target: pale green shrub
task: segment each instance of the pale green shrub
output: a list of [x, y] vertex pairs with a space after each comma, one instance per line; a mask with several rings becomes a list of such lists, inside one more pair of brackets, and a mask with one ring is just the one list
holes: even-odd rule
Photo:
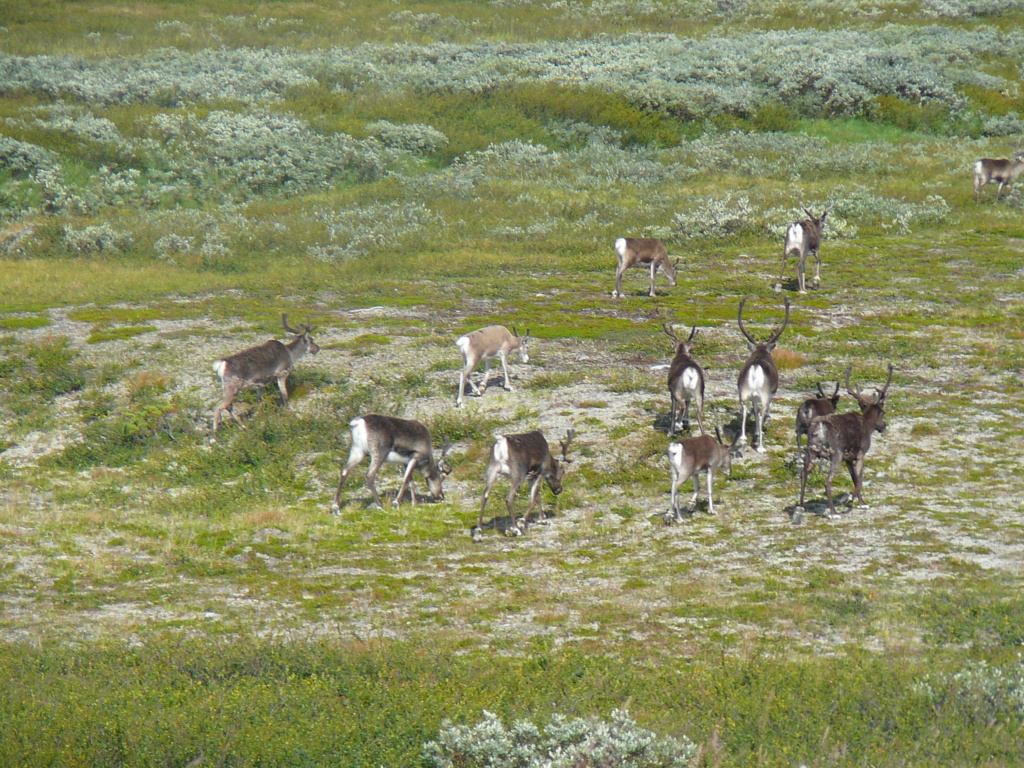
[[384, 145], [417, 154], [423, 154], [433, 152], [444, 148], [449, 143], [446, 135], [428, 125], [418, 124], [408, 124], [398, 125], [385, 120], [380, 120], [367, 125], [366, 130], [377, 137]]
[[474, 727], [457, 726], [448, 722], [442, 727], [438, 741], [427, 743], [424, 748], [425, 761], [436, 768], [577, 768], [581, 766], [614, 766], [618, 768], [685, 768], [696, 755], [696, 746], [688, 740], [663, 737], [641, 728], [623, 710], [614, 710], [609, 723], [593, 718], [568, 719], [556, 714], [544, 731], [527, 720], [516, 721], [507, 730], [496, 715], [485, 711], [483, 720]]
[[926, 676], [917, 686], [918, 692], [926, 696], [937, 708], [953, 707], [975, 720], [988, 723], [995, 717], [1011, 716], [1015, 719], [1024, 718], [1024, 662], [1019, 655], [1017, 664], [1001, 667], [982, 661], [966, 663], [962, 669], [950, 674]]
[[129, 233], [113, 229], [108, 223], [97, 225], [87, 226], [79, 230], [67, 225], [63, 228], [63, 239], [65, 247], [70, 251], [83, 255], [113, 254], [122, 252], [133, 244], [133, 238]]

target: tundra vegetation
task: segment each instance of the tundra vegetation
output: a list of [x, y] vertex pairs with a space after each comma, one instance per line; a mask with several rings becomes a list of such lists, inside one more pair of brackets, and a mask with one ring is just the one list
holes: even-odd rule
[[[743, 766], [1023, 764], [1024, 523], [1020, 473], [1024, 460], [1024, 184], [974, 197], [972, 167], [979, 158], [1011, 158], [1024, 133], [1024, 4], [1017, 0], [683, 0], [527, 0], [265, 4], [232, 0], [106, 4], [5, 0], [0, 20], [0, 699], [0, 765], [331, 765], [495, 764], [512, 738], [536, 751], [596, 732], [668, 740], [663, 764]], [[747, 353], [735, 321], [742, 296], [749, 333], [764, 339], [778, 326], [780, 298], [791, 298], [791, 322], [774, 353], [780, 380], [762, 455], [749, 452], [715, 483], [717, 512], [665, 526], [669, 481], [663, 323], [679, 317], [702, 328], [696, 351], [707, 381], [704, 418], [730, 442], [739, 426], [735, 379]], [[858, 381], [883, 382], [889, 360], [895, 367], [885, 421], [864, 466], [869, 508], [825, 520], [813, 498], [799, 527], [789, 522], [801, 485], [792, 419], [808, 392], [854, 365]], [[453, 442], [442, 502], [372, 511], [357, 483], [340, 518], [329, 513], [351, 419], [368, 412], [422, 421], [437, 445]], [[556, 436], [570, 424], [578, 433], [554, 516], [521, 537], [472, 539], [489, 447], [498, 435], [539, 429]], [[242, 391], [233, 407], [247, 428], [226, 427], [210, 442], [211, 412], [221, 396], [212, 361], [279, 335], [281, 313], [311, 320], [321, 352], [291, 373], [287, 409], [273, 392]], [[531, 365], [513, 368], [516, 387], [453, 407], [459, 336], [494, 323], [531, 329]], [[786, 226], [829, 205], [820, 290], [773, 293]], [[656, 237], [681, 258], [677, 284], [649, 297], [638, 273], [613, 302], [616, 238]], [[488, 754], [460, 752], [478, 731], [487, 733]], [[386, 496], [401, 480], [380, 478]]]

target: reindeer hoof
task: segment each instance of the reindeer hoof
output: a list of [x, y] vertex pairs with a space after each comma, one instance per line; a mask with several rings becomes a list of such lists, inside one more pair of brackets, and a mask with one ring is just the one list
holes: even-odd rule
[[776, 283], [774, 287], [774, 291], [777, 293], [781, 293], [782, 289], [782, 287], [781, 283]]
[[479, 526], [474, 526], [471, 530], [471, 538], [473, 542], [478, 543], [483, 540], [483, 535], [481, 530]]
[[757, 451], [755, 452], [762, 454], [767, 453], [767, 449], [762, 446], [758, 446], [755, 450]]
[[802, 524], [803, 520], [803, 515], [806, 509], [802, 506], [796, 506], [793, 510], [791, 517], [791, 521], [793, 525], [798, 525]]
[[341, 515], [341, 509], [339, 504], [335, 502], [331, 506], [331, 513], [334, 515]]

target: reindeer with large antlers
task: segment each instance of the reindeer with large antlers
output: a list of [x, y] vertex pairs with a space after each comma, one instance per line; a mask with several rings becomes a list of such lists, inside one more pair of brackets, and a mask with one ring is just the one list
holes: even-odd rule
[[619, 237], [614, 244], [618, 259], [618, 264], [615, 275], [615, 287], [612, 293], [613, 298], [624, 298], [622, 286], [623, 275], [627, 269], [636, 266], [650, 268], [650, 297], [656, 297], [655, 284], [656, 275], [659, 268], [663, 271], [670, 284], [674, 287], [677, 283], [678, 258], [674, 264], [670, 259], [662, 240], [655, 238], [633, 238]]
[[[562, 483], [567, 465], [571, 460], [566, 456], [576, 433], [574, 429], [568, 429], [565, 440], [560, 442], [561, 460], [556, 460], [552, 455], [548, 442], [539, 430], [528, 433], [505, 435], [497, 439], [492, 447], [485, 477], [485, 487], [480, 510], [479, 525], [473, 532], [475, 537], [484, 524], [483, 519], [489, 496], [500, 475], [510, 478], [510, 487], [506, 500], [506, 506], [510, 519], [510, 526], [507, 530], [516, 536], [522, 533], [534, 508], [538, 507], [543, 515], [539, 493], [541, 480], [545, 480], [551, 490], [556, 496], [562, 492]], [[532, 480], [528, 510], [517, 524], [514, 508], [514, 500], [520, 486], [528, 478]]]
[[802, 208], [809, 218], [802, 221], [793, 223], [788, 227], [785, 238], [783, 259], [779, 277], [775, 287], [776, 291], [781, 291], [781, 283], [788, 258], [792, 253], [798, 257], [797, 271], [798, 287], [801, 294], [806, 294], [806, 262], [809, 255], [813, 254], [816, 261], [815, 277], [812, 284], [816, 288], [820, 286], [820, 277], [821, 261], [819, 253], [820, 244], [823, 234], [825, 219], [835, 205], [829, 205], [818, 218], [807, 208]]
[[368, 455], [372, 458], [365, 482], [377, 507], [383, 508], [375, 483], [378, 471], [386, 463], [404, 464], [405, 468], [401, 486], [393, 502], [394, 507], [398, 507], [407, 487], [411, 492], [412, 504], [416, 505], [416, 495], [412, 485], [412, 473], [418, 469], [426, 480], [435, 501], [443, 500], [442, 475], [449, 474], [451, 470], [444, 462], [451, 443], [445, 443], [439, 461], [434, 461], [431, 438], [428, 430], [421, 422], [373, 414], [354, 418], [350, 423], [352, 441], [349, 458], [341, 473], [332, 509], [333, 514], [340, 514], [342, 489], [352, 471]]
[[222, 381], [223, 397], [213, 412], [213, 431], [217, 432], [222, 412], [226, 410], [239, 426], [245, 427], [233, 410], [234, 400], [242, 389], [249, 387], [263, 387], [273, 380], [277, 381], [284, 406], [288, 401], [287, 379], [296, 364], [305, 354], [316, 355], [320, 349], [310, 336], [311, 328], [308, 320], [297, 329], [291, 328], [287, 322], [287, 314], [282, 314], [282, 325], [285, 331], [295, 335], [294, 339], [286, 344], [276, 340], [271, 340], [214, 362], [212, 367]]
[[682, 421], [683, 429], [689, 429], [689, 416], [690, 402], [694, 401], [701, 434], [705, 434], [702, 417], [705, 389], [704, 373], [702, 367], [691, 357], [696, 329], [694, 325], [688, 338], [684, 341], [679, 338], [671, 326], [665, 322], [663, 329], [675, 345], [675, 354], [669, 368], [668, 379], [668, 388], [671, 400], [669, 435], [675, 436], [679, 403], [683, 404]]
[[889, 363], [886, 383], [873, 398], [864, 397], [859, 389], [855, 390], [850, 387], [851, 366], [846, 370], [845, 383], [847, 391], [857, 402], [861, 411], [827, 415], [815, 418], [810, 424], [803, 470], [801, 476], [801, 493], [796, 515], [803, 511], [807, 478], [812, 464], [816, 461], [824, 461], [829, 463], [825, 486], [830, 516], [836, 513], [832, 491], [832, 481], [841, 463], [845, 462], [855, 489], [850, 498], [850, 505], [856, 500], [865, 505], [862, 493], [863, 467], [865, 457], [870, 447], [873, 432], [883, 433], [886, 427], [884, 416], [884, 407], [886, 395], [893, 376], [893, 366]]
[[790, 308], [789, 300], [785, 298], [785, 316], [783, 324], [766, 342], [758, 343], [744, 328], [742, 317], [745, 298], [740, 301], [738, 317], [739, 329], [747, 340], [750, 354], [741, 371], [738, 380], [738, 390], [741, 407], [741, 439], [745, 440], [747, 405], [749, 401], [755, 417], [757, 436], [757, 452], [764, 453], [763, 436], [764, 424], [768, 416], [772, 400], [777, 392], [779, 381], [778, 371], [771, 353], [788, 324]]
[[835, 413], [840, 396], [839, 392], [840, 382], [836, 381], [835, 391], [830, 395], [826, 395], [820, 382], [817, 385], [818, 397], [806, 399], [798, 408], [795, 423], [797, 450], [801, 450], [801, 437], [808, 434], [809, 427], [814, 418]]

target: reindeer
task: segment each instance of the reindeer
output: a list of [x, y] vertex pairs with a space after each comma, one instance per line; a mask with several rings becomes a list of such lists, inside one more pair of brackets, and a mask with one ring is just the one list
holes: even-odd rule
[[817, 289], [820, 285], [820, 276], [821, 262], [819, 250], [825, 219], [835, 205], [829, 205], [818, 218], [807, 208], [802, 208], [809, 218], [792, 224], [787, 229], [784, 246], [784, 253], [779, 277], [775, 287], [777, 292], [782, 290], [781, 282], [789, 255], [794, 253], [798, 258], [797, 273], [799, 293], [806, 294], [806, 262], [809, 254], [813, 254], [816, 261], [816, 268], [813, 286]]
[[828, 518], [836, 513], [832, 491], [832, 480], [842, 462], [846, 462], [854, 487], [850, 500], [851, 507], [855, 499], [865, 505], [862, 493], [863, 463], [870, 446], [873, 432], [883, 433], [886, 427], [884, 416], [884, 402], [893, 374], [893, 366], [889, 363], [887, 380], [882, 389], [876, 389], [876, 397], [869, 399], [850, 387], [851, 366], [846, 370], [845, 381], [846, 389], [859, 405], [861, 413], [853, 412], [816, 417], [810, 424], [801, 481], [801, 495], [797, 514], [803, 511], [807, 478], [812, 464], [817, 460], [830, 462], [825, 483], [829, 509]]
[[818, 416], [823, 416], [835, 413], [840, 396], [839, 392], [840, 384], [837, 380], [835, 390], [832, 395], [826, 395], [820, 382], [817, 385], [818, 397], [805, 400], [799, 407], [797, 411], [795, 426], [797, 446], [798, 453], [801, 448], [801, 437], [808, 434], [809, 427], [813, 419]]
[[1003, 189], [1024, 172], [1024, 153], [1016, 153], [1013, 160], [984, 158], [974, 162], [974, 192], [976, 200], [980, 199], [982, 188], [989, 183], [998, 183], [996, 198], [997, 201]]
[[384, 463], [397, 463], [406, 465], [401, 486], [393, 502], [393, 506], [397, 508], [408, 486], [412, 497], [412, 505], [416, 505], [416, 495], [412, 485], [413, 470], [419, 470], [425, 479], [435, 501], [443, 501], [442, 475], [449, 474], [451, 469], [443, 463], [451, 446], [447, 442], [443, 449], [440, 460], [435, 462], [432, 453], [431, 437], [426, 427], [421, 422], [373, 414], [369, 414], [353, 419], [350, 423], [352, 443], [348, 460], [341, 473], [332, 509], [333, 514], [340, 514], [341, 491], [352, 471], [368, 454], [371, 458], [370, 466], [366, 476], [366, 483], [377, 507], [383, 508], [375, 483], [377, 474]]
[[[479, 524], [473, 535], [484, 526], [484, 514], [490, 494], [499, 476], [503, 475], [510, 479], [510, 487], [506, 500], [506, 507], [511, 520], [509, 530], [516, 536], [522, 533], [535, 506], [542, 507], [539, 495], [541, 479], [545, 480], [551, 490], [556, 496], [562, 492], [562, 482], [569, 459], [567, 453], [576, 433], [574, 429], [568, 429], [565, 440], [560, 442], [562, 459], [557, 460], [552, 456], [548, 443], [540, 431], [518, 434], [505, 435], [497, 439], [492, 447], [485, 475], [485, 488], [480, 509]], [[517, 523], [514, 507], [514, 499], [519, 488], [527, 478], [532, 480], [529, 505], [523, 518]]]
[[[504, 376], [504, 388], [510, 392], [514, 391], [507, 367], [507, 355], [513, 351], [518, 351], [521, 363], [529, 363], [527, 343], [529, 338], [529, 328], [521, 337], [513, 326], [512, 332], [503, 326], [494, 325], [482, 328], [460, 337], [456, 343], [464, 358], [464, 366], [460, 373], [458, 394], [455, 407], [462, 407], [465, 386], [468, 381], [474, 395], [480, 396], [487, 387], [492, 359], [496, 356], [500, 358]], [[485, 363], [484, 377], [482, 388], [478, 388], [469, 377], [473, 370], [482, 359]]]
[[612, 294], [613, 299], [625, 297], [622, 288], [623, 273], [629, 268], [635, 266], [650, 266], [650, 297], [656, 297], [655, 280], [657, 271], [660, 267], [673, 288], [677, 283], [677, 269], [679, 260], [672, 264], [661, 240], [654, 238], [628, 238], [620, 237], [615, 242], [614, 247], [618, 257], [615, 287]]
[[745, 330], [742, 319], [745, 298], [740, 301], [738, 318], [740, 331], [747, 340], [750, 354], [741, 370], [738, 381], [738, 389], [741, 408], [741, 439], [745, 441], [747, 402], [750, 401], [755, 416], [757, 433], [757, 452], [762, 453], [766, 451], [763, 445], [763, 428], [769, 414], [771, 402], [777, 390], [779, 381], [777, 369], [771, 354], [777, 341], [787, 326], [790, 308], [789, 300], [785, 298], [785, 316], [783, 324], [766, 342], [758, 343]]
[[668, 380], [668, 388], [671, 398], [671, 406], [669, 436], [675, 436], [679, 402], [683, 403], [683, 429], [689, 429], [689, 410], [691, 401], [695, 401], [698, 420], [701, 434], [705, 434], [702, 418], [705, 388], [704, 373], [702, 368], [691, 356], [694, 346], [693, 340], [696, 332], [695, 324], [686, 341], [681, 341], [669, 324], [663, 324], [663, 329], [675, 345], [675, 355], [669, 367]]
[[739, 446], [741, 436], [737, 435], [730, 445], [723, 445], [719, 431], [716, 426], [716, 438], [704, 434], [672, 443], [668, 446], [668, 455], [671, 472], [671, 511], [675, 522], [682, 522], [681, 512], [682, 508], [679, 498], [678, 487], [692, 477], [694, 484], [694, 494], [690, 503], [695, 510], [699, 493], [698, 474], [705, 471], [707, 475], [708, 499], [709, 514], [714, 515], [712, 492], [713, 472], [723, 466], [731, 475], [732, 459], [742, 457], [742, 450]]
[[288, 401], [286, 381], [294, 366], [305, 354], [316, 355], [320, 349], [311, 336], [311, 328], [308, 320], [297, 329], [289, 327], [286, 314], [282, 314], [282, 325], [285, 331], [295, 335], [294, 339], [286, 344], [274, 339], [214, 362], [212, 367], [220, 378], [223, 386], [223, 398], [213, 412], [213, 432], [218, 430], [221, 413], [226, 410], [240, 427], [245, 427], [233, 410], [233, 402], [241, 390], [248, 387], [262, 387], [276, 379], [285, 407]]

